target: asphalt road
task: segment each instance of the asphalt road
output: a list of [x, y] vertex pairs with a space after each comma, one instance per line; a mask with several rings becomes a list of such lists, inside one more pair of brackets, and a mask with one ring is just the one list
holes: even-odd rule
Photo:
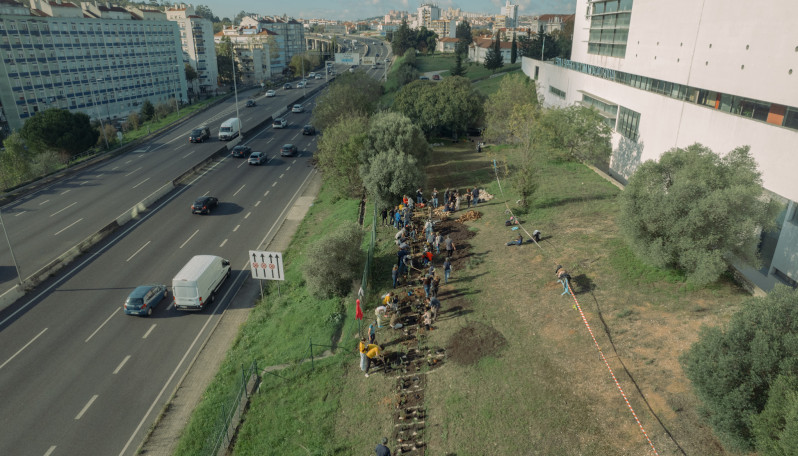
[[[258, 248], [268, 232], [276, 226], [312, 169], [309, 162], [315, 149], [316, 136], [302, 136], [301, 127], [309, 121], [310, 112], [287, 115], [289, 127], [278, 131], [268, 127], [247, 138], [245, 143], [255, 150], [269, 153], [269, 162], [261, 166], [248, 165], [246, 160], [227, 157], [212, 163], [191, 183], [179, 189], [142, 218], [98, 246], [55, 279], [0, 315], [0, 405], [0, 424], [5, 428], [0, 439], [0, 454], [63, 455], [76, 454], [132, 454], [190, 359], [239, 284], [249, 275], [247, 251]], [[128, 293], [137, 285], [155, 282], [171, 285], [171, 277], [195, 254], [215, 254], [232, 260], [234, 272], [221, 291], [215, 308], [192, 314], [172, 309], [171, 300], [162, 302], [150, 319], [124, 315], [121, 306]], [[208, 216], [191, 215], [189, 207], [198, 195], [217, 195], [221, 205]], [[279, 149], [285, 142], [299, 145], [299, 156], [280, 158]]]

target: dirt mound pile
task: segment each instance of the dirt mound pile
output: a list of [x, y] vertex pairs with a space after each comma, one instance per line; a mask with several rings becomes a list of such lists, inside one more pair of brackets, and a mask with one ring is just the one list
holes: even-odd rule
[[466, 222], [467, 221], [473, 221], [479, 219], [483, 215], [479, 212], [473, 210], [469, 210], [464, 214], [459, 217], [456, 221], [462, 223]]
[[478, 322], [471, 322], [461, 329], [451, 337], [449, 344], [446, 348], [447, 357], [452, 361], [459, 364], [470, 365], [477, 363], [482, 358], [489, 355], [494, 355], [508, 345], [508, 342], [500, 332], [491, 326]]

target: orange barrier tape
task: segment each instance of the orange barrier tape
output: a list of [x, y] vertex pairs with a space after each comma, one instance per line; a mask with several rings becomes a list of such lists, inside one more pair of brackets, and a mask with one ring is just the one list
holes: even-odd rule
[[651, 447], [655, 455], [659, 455], [656, 449], [635, 412], [627, 397], [608, 362], [597, 340], [575, 295], [569, 280], [568, 289], [572, 297], [584, 323], [586, 326], [600, 355], [623, 398], [646, 439]]

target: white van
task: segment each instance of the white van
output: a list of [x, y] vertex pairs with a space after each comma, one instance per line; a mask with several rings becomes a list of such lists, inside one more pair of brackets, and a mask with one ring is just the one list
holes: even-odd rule
[[192, 258], [178, 273], [173, 279], [172, 290], [176, 309], [191, 310], [202, 310], [205, 305], [213, 301], [217, 292], [231, 272], [230, 262], [220, 257], [211, 255], [197, 255]]
[[239, 118], [229, 118], [221, 124], [219, 132], [219, 140], [231, 140], [240, 135], [241, 123]]

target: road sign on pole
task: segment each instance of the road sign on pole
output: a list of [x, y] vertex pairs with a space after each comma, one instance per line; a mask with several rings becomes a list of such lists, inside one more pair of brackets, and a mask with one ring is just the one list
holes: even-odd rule
[[265, 280], [284, 280], [283, 260], [283, 256], [281, 252], [254, 251], [250, 249], [248, 260], [250, 262], [252, 277], [256, 279]]

